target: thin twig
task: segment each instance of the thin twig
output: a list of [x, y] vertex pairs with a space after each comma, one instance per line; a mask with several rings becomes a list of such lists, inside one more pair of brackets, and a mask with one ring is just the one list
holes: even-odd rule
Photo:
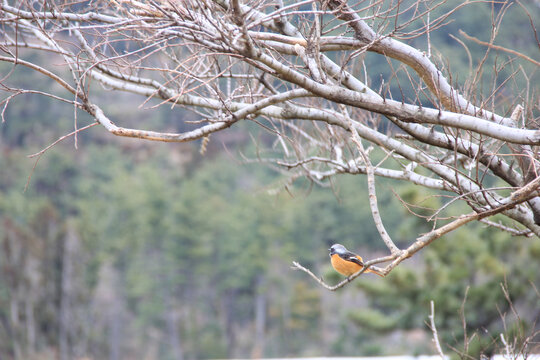
[[438, 334], [438, 332], [435, 323], [435, 318], [434, 301], [432, 300], [431, 299], [430, 304], [431, 312], [429, 316], [430, 323], [430, 327], [433, 335], [433, 340], [435, 344], [436, 349], [442, 360], [445, 360], [446, 358], [442, 350], [439, 339]]
[[93, 123], [78, 129], [74, 131], [59, 138], [55, 141], [40, 151], [36, 153], [29, 155], [27, 155], [28, 158], [32, 158], [37, 156], [41, 156], [44, 153], [49, 149], [65, 139], [78, 133], [99, 124], [99, 122], [95, 122]]
[[506, 358], [508, 359], [512, 359], [511, 354], [510, 347], [508, 343], [505, 338], [503, 333], [500, 334], [501, 341], [503, 344], [505, 348]]
[[462, 30], [459, 30], [460, 34], [469, 40], [473, 41], [481, 45], [483, 45], [493, 49], [502, 51], [515, 55], [532, 63], [536, 65], [536, 66], [540, 66], [540, 62], [533, 59], [524, 54], [511, 49], [496, 45], [483, 41], [480, 40], [475, 37], [469, 35]]

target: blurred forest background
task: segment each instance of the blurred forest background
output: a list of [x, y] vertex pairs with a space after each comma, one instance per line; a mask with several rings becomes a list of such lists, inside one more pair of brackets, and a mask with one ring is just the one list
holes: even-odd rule
[[[327, 248], [337, 241], [368, 259], [385, 254], [369, 210], [364, 176], [340, 176], [326, 189], [301, 181], [290, 183], [275, 169], [256, 162], [258, 145], [273, 139], [247, 122], [212, 137], [204, 155], [199, 154], [200, 144], [166, 144], [116, 138], [97, 126], [79, 134], [77, 150], [72, 137], [58, 144], [38, 158], [26, 158], [73, 130], [73, 109], [35, 94], [14, 99], [8, 106], [0, 130], [0, 359], [94, 358], [99, 359], [190, 359], [302, 356], [346, 356], [435, 353], [427, 323], [432, 299], [435, 304], [435, 318], [445, 353], [488, 354], [505, 350], [500, 334], [517, 350], [539, 352], [540, 288], [540, 239], [522, 238], [472, 224], [434, 242], [426, 250], [401, 265], [384, 279], [371, 275], [359, 277], [353, 285], [334, 293], [328, 292], [303, 273], [291, 270], [291, 261], [298, 261], [331, 282], [342, 279], [330, 268]], [[461, 29], [480, 39], [489, 39], [490, 4], [479, 3], [457, 11], [445, 27], [431, 33], [434, 55], [449, 60], [439, 65], [452, 71], [455, 83], [462, 83], [470, 68], [467, 54], [453, 37]], [[425, 190], [408, 184], [383, 180], [378, 183], [379, 204], [386, 227], [399, 245], [406, 245], [429, 224], [407, 212], [393, 192], [407, 201], [425, 198], [425, 207], [438, 207], [444, 199], [432, 197]], [[146, 128], [180, 130], [192, 114], [165, 107], [143, 111], [136, 109], [144, 100], [128, 94], [111, 94], [103, 89], [101, 103], [109, 97], [108, 113], [137, 125], [144, 120]], [[537, 59], [539, 50], [528, 23], [513, 20], [523, 9], [516, 3], [508, 12], [496, 40]], [[1, 63], [0, 76], [15, 71], [9, 80], [15, 85], [56, 86], [28, 70]], [[374, 83], [388, 77], [386, 67], [366, 57], [367, 67]], [[534, 1], [522, 1], [539, 27], [540, 5]], [[468, 42], [473, 59], [481, 59], [486, 47]], [[505, 62], [508, 55], [491, 51], [486, 62]], [[493, 77], [484, 74], [490, 92]], [[421, 48], [425, 39], [410, 40]], [[89, 119], [80, 113], [78, 123]]]

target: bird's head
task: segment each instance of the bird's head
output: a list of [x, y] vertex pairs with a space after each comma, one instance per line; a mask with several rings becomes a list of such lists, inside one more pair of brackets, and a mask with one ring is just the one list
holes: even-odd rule
[[330, 252], [330, 256], [334, 255], [335, 254], [343, 254], [347, 252], [347, 250], [343, 245], [339, 244], [335, 244], [331, 246], [329, 250]]

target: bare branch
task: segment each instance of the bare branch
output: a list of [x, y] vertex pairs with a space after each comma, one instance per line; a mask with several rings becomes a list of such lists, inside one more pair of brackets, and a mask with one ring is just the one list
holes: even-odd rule
[[366, 170], [368, 184], [369, 200], [372, 215], [377, 229], [382, 239], [392, 254], [398, 254], [400, 251], [390, 237], [386, 230], [382, 221], [378, 207], [375, 185], [375, 178], [372, 164], [362, 144], [356, 129], [351, 123], [350, 129], [352, 136], [352, 140], [356, 145], [365, 166]]
[[312, 272], [295, 261], [293, 261], [293, 269], [298, 270], [305, 272], [309, 275], [322, 286], [328, 290], [335, 291], [343, 287], [348, 284], [371, 268], [375, 270], [384, 274], [383, 270], [379, 268], [371, 265], [392, 260], [396, 255], [392, 255], [390, 256], [384, 257], [364, 262], [364, 267], [356, 273], [351, 275], [337, 284], [332, 286], [325, 283], [323, 279], [318, 277]]
[[475, 37], [469, 35], [465, 32], [462, 30], [460, 30], [460, 34], [469, 40], [473, 41], [478, 44], [482, 45], [487, 46], [493, 49], [503, 51], [522, 58], [532, 63], [537, 66], [540, 66], [540, 62], [535, 60], [524, 54], [517, 51], [500, 46], [485, 42], [480, 40]]
[[430, 307], [431, 311], [429, 316], [430, 324], [430, 328], [432, 332], [433, 336], [433, 341], [434, 341], [437, 352], [441, 358], [441, 360], [445, 360], [446, 358], [442, 350], [439, 339], [437, 329], [435, 323], [435, 318], [434, 301], [430, 299]]
[[[405, 41], [425, 34], [429, 52], [436, 54], [438, 47], [433, 31], [445, 25], [457, 9], [469, 6], [471, 2], [463, 2], [433, 18], [444, 2], [392, 2], [385, 8], [380, 0], [351, 4], [342, 0], [319, 1], [312, 0], [276, 5], [273, 1], [210, 0], [206, 1], [94, 0], [91, 8], [62, 3], [4, 0], [0, 3], [2, 61], [12, 70], [0, 80], [0, 88], [8, 94], [1, 99], [2, 116], [20, 94], [41, 94], [73, 105], [74, 130], [50, 145], [87, 128], [77, 129], [77, 115], [81, 109], [88, 113], [107, 131], [113, 135], [168, 142], [203, 140], [202, 153], [210, 135], [249, 120], [275, 139], [257, 146], [257, 161], [269, 163], [290, 173], [284, 189], [296, 178], [305, 177], [314, 184], [327, 185], [339, 174], [366, 175], [371, 210], [377, 230], [391, 255], [384, 270], [387, 275], [395, 266], [438, 238], [475, 220], [519, 236], [540, 236], [540, 194], [537, 189], [540, 172], [540, 140], [536, 72], [528, 73], [523, 70], [539, 62], [510, 48], [493, 45], [508, 7], [493, 15], [489, 42], [468, 38], [488, 48], [480, 58], [459, 40], [469, 60], [471, 74], [460, 87], [459, 81], [463, 76], [444, 68], [445, 59], [437, 60]], [[427, 190], [426, 195], [446, 200], [425, 219], [433, 224], [432, 232], [419, 234], [399, 251], [384, 228], [384, 220], [378, 210], [376, 187], [380, 177], [406, 181]], [[108, 99], [120, 92], [133, 93], [139, 107], [150, 111], [164, 105], [175, 115], [188, 108], [195, 115], [184, 122], [186, 130], [178, 133], [165, 130], [123, 127], [121, 115], [107, 115]], [[45, 91], [10, 84], [18, 79], [12, 74], [22, 67], [34, 70], [38, 75], [59, 85]], [[486, 70], [492, 50], [501, 50], [516, 57]], [[373, 75], [368, 54], [372, 52], [386, 72]], [[493, 74], [493, 88], [487, 92], [482, 85], [486, 73]], [[531, 31], [537, 39], [531, 16], [526, 10], [523, 19], [531, 23]], [[378, 89], [370, 86], [376, 81], [382, 83]], [[64, 89], [73, 97], [66, 100]], [[499, 214], [500, 220], [487, 219]], [[261, 151], [267, 144], [269, 152]]]
[[71, 136], [73, 136], [77, 133], [81, 132], [88, 129], [93, 126], [98, 125], [98, 121], [78, 129], [74, 131], [59, 138], [54, 142], [49, 145], [40, 151], [36, 153], [27, 156], [28, 158], [32, 158], [34, 157], [43, 155], [45, 152], [58, 143], [62, 141]]

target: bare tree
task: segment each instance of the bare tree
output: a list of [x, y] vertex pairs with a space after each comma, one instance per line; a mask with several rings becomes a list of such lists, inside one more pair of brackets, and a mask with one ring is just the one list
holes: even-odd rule
[[[76, 128], [71, 135], [96, 124], [115, 135], [166, 142], [207, 141], [209, 136], [243, 121], [253, 121], [276, 136], [273, 148], [258, 159], [288, 170], [292, 180], [302, 176], [321, 185], [337, 174], [366, 174], [368, 182], [368, 194], [375, 224], [389, 251], [389, 256], [365, 263], [369, 266], [389, 261], [382, 271], [387, 274], [399, 263], [444, 234], [475, 220], [517, 235], [540, 236], [540, 199], [538, 105], [530, 78], [523, 74], [526, 90], [498, 102], [498, 96], [517, 75], [525, 72], [521, 66], [489, 94], [482, 96], [478, 88], [486, 58], [480, 59], [462, 90], [453, 86], [451, 74], [433, 61], [430, 33], [443, 25], [455, 9], [472, 3], [467, 0], [439, 16], [432, 16], [445, 1], [381, 1], [308, 0], [297, 2], [258, 0], [98, 0], [83, 3], [2, 0], [1, 10], [3, 62], [32, 69], [57, 82], [68, 94], [11, 88], [5, 75], [1, 81], [3, 91], [10, 92], [3, 100], [5, 107], [15, 95], [36, 92], [67, 103], [90, 114], [96, 122]], [[399, 249], [386, 231], [377, 207], [376, 180], [381, 177], [408, 181], [449, 199], [427, 219], [433, 223], [432, 231], [418, 236], [406, 249]], [[174, 133], [128, 128], [116, 125], [124, 119], [111, 119], [96, 100], [95, 82], [110, 90], [140, 94], [142, 105], [157, 98], [160, 105], [191, 109], [199, 118], [188, 132]], [[464, 38], [511, 57], [505, 65], [520, 61], [537, 68], [538, 61], [494, 43], [504, 15], [510, 6], [522, 6], [523, 19], [537, 35], [530, 16], [523, 5], [507, 1], [492, 4], [491, 39], [486, 42], [463, 33]], [[370, 88], [369, 69], [363, 60], [370, 54], [376, 54], [394, 70], [378, 89]], [[43, 64], [30, 60], [29, 54], [37, 51], [61, 58], [64, 71], [59, 71], [57, 59]], [[459, 203], [466, 203], [471, 212], [457, 215], [448, 209]], [[426, 51], [410, 46], [410, 38], [425, 38]], [[414, 96], [389, 92], [391, 82], [401, 89], [412, 89]], [[327, 287], [335, 290], [361, 273], [356, 274], [335, 287]], [[375, 153], [385, 155], [375, 164]], [[464, 41], [456, 38], [457, 42], [467, 51]]]

